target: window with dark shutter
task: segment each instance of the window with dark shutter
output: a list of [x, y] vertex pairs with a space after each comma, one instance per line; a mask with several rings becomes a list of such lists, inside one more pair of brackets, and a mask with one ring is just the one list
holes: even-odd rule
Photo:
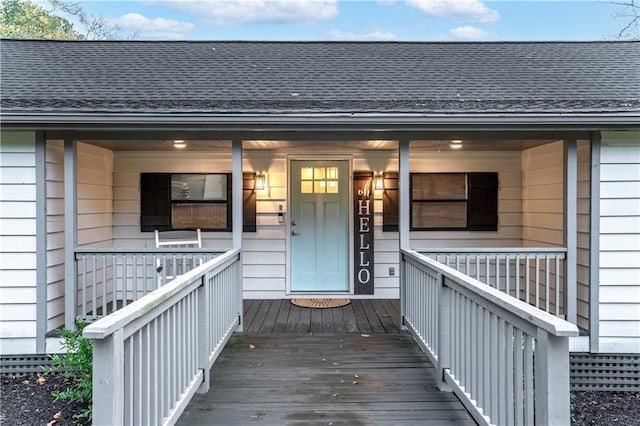
[[412, 173], [411, 178], [411, 230], [455, 230], [496, 231], [498, 223], [498, 173]]
[[[141, 231], [145, 232], [199, 228], [204, 231], [230, 231], [232, 227], [231, 188], [231, 174], [223, 173], [200, 174], [188, 173], [141, 173], [140, 179], [141, 205]], [[256, 200], [254, 186], [255, 178], [253, 174], [243, 174], [244, 230], [248, 232], [255, 232], [256, 226]]]

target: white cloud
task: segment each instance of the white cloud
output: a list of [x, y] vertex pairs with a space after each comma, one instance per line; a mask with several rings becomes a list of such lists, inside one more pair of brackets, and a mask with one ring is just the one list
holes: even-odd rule
[[396, 0], [376, 0], [376, 3], [382, 6], [389, 6], [394, 5], [396, 4]]
[[335, 41], [387, 41], [396, 39], [396, 34], [379, 29], [373, 29], [360, 33], [356, 33], [337, 30], [332, 30], [327, 34], [329, 39]]
[[310, 23], [330, 19], [338, 15], [337, 0], [195, 0], [173, 0], [164, 3], [172, 7], [192, 14], [199, 19], [218, 25], [229, 25], [238, 23], [259, 22], [288, 23]]
[[135, 32], [139, 39], [181, 39], [185, 37], [187, 33], [195, 29], [195, 25], [189, 22], [185, 22], [162, 18], [157, 18], [151, 19], [137, 13], [129, 13], [113, 20], [112, 23], [123, 29]]
[[407, 0], [408, 5], [417, 9], [426, 15], [441, 18], [447, 18], [471, 22], [490, 23], [498, 21], [500, 17], [499, 13], [486, 6], [482, 1], [476, 0]]
[[454, 39], [459, 40], [473, 41], [474, 40], [486, 40], [492, 38], [492, 34], [484, 30], [471, 26], [463, 26], [461, 27], [454, 28], [449, 31], [450, 36]]

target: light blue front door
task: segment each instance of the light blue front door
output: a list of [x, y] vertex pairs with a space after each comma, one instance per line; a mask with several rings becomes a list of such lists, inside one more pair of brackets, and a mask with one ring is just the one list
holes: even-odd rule
[[348, 232], [349, 202], [349, 169], [347, 161], [304, 161], [296, 160], [291, 162], [290, 177], [291, 214], [291, 292], [344, 292], [349, 290], [349, 237]]

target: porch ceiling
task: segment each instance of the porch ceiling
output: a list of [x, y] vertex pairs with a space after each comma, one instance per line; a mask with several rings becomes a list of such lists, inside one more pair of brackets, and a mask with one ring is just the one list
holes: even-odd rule
[[[462, 148], [453, 150], [450, 146], [452, 139], [423, 140], [411, 140], [411, 150], [423, 151], [519, 151], [557, 141], [557, 138], [543, 139], [470, 139], [466, 138], [462, 139]], [[245, 140], [242, 147], [247, 150], [289, 150], [321, 145], [325, 146], [338, 145], [355, 150], [397, 150], [397, 140], [342, 140], [326, 141], [276, 140]], [[149, 140], [139, 139], [130, 140], [108, 139], [83, 139], [79, 141], [114, 151], [178, 151], [173, 145], [173, 140], [165, 140], [153, 139]], [[186, 147], [179, 151], [198, 151], [231, 150], [232, 143], [228, 140], [193, 140], [185, 139]]]

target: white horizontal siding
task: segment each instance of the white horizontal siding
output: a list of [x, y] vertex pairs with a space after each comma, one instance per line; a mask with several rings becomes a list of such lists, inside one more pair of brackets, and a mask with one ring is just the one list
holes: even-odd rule
[[48, 332], [64, 325], [64, 201], [64, 142], [60, 140], [48, 140], [46, 152], [47, 204], [47, 325]]
[[22, 354], [35, 353], [36, 349], [37, 310], [36, 237], [36, 148], [34, 132], [0, 132], [0, 319], [0, 354]]
[[77, 143], [77, 225], [78, 229], [77, 238], [78, 246], [105, 247], [112, 247], [114, 202], [113, 195], [113, 151], [83, 143]]
[[556, 142], [550, 144], [542, 145], [523, 151], [521, 158], [523, 182], [522, 191], [522, 216], [523, 220], [522, 237], [524, 246], [538, 247], [551, 246], [563, 246], [563, 171], [563, 142]]
[[599, 348], [600, 352], [631, 352], [640, 353], [640, 242], [640, 173], [640, 132], [603, 132], [601, 150], [600, 187], [600, 274], [599, 305], [600, 325]]

